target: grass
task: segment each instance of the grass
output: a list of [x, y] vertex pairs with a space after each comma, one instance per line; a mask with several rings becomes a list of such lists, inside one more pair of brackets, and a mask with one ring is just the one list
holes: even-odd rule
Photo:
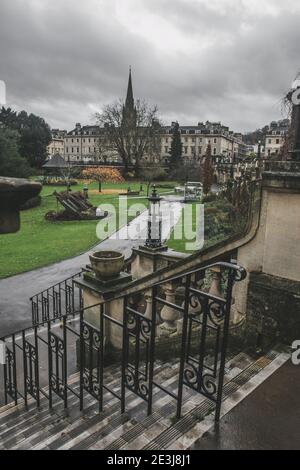
[[188, 240], [187, 234], [191, 232], [196, 233], [196, 225], [197, 220], [196, 215], [196, 207], [197, 203], [190, 203], [184, 207], [191, 210], [191, 217], [183, 212], [176, 226], [172, 232], [170, 238], [167, 243], [168, 247], [176, 251], [181, 252], [191, 252], [195, 250], [188, 250], [186, 244], [197, 241], [195, 236], [190, 240]]
[[[21, 212], [21, 230], [14, 234], [3, 235], [0, 239], [0, 278], [3, 278], [51, 264], [77, 255], [89, 249], [100, 241], [96, 235], [96, 228], [98, 221], [80, 221], [54, 222], [46, 221], [44, 216], [48, 211], [57, 210], [56, 198], [52, 195], [55, 190], [62, 191], [65, 187], [44, 186], [41, 193], [42, 199], [42, 206]], [[117, 215], [119, 214], [119, 201], [118, 194], [104, 194], [98, 193], [98, 183], [91, 183], [89, 187], [89, 198], [92, 203], [97, 206], [101, 203], [109, 203], [115, 207]], [[113, 189], [123, 191], [129, 187], [133, 190], [140, 190], [140, 183], [125, 182], [120, 184], [102, 184], [102, 189]], [[128, 198], [128, 207], [136, 203], [147, 203], [145, 192], [140, 195], [145, 197], [136, 199], [132, 197]], [[71, 188], [75, 191], [83, 188], [83, 182]], [[142, 188], [146, 191], [147, 186], [144, 182]], [[159, 193], [168, 192], [168, 190], [161, 189]], [[117, 229], [119, 225], [117, 220]]]
[[[62, 206], [58, 206], [53, 192], [65, 190], [63, 186], [44, 186], [41, 193], [42, 199], [41, 206], [21, 212], [21, 230], [14, 234], [8, 234], [0, 237], [0, 278], [3, 278], [44, 266], [75, 256], [88, 250], [111, 234], [107, 232], [102, 235], [100, 239], [96, 235], [97, 220], [85, 221], [52, 222], [45, 220], [45, 214], [50, 211], [62, 210]], [[146, 197], [147, 184], [138, 182], [126, 182], [122, 183], [102, 183], [103, 194], [98, 192], [98, 183], [89, 183], [89, 199], [96, 207], [100, 204], [113, 204], [117, 217], [117, 224], [116, 229], [120, 229], [119, 213], [120, 213], [118, 193], [126, 191], [129, 186], [133, 191], [139, 191], [141, 183], [144, 191], [139, 197], [129, 197], [127, 201], [128, 208], [137, 203], [148, 205]], [[233, 228], [228, 222], [229, 204], [221, 200], [205, 204], [205, 247], [214, 244], [232, 233]], [[169, 247], [180, 252], [194, 251], [195, 248], [188, 250], [186, 244], [196, 239], [188, 240], [186, 229], [196, 232], [196, 203], [188, 205], [192, 211], [191, 217], [185, 218], [181, 217], [168, 242]], [[85, 184], [81, 181], [79, 185], [72, 186], [72, 190], [81, 190]], [[170, 193], [170, 189], [159, 188], [159, 194]], [[106, 190], [115, 190], [108, 194], [104, 194]], [[173, 235], [179, 231], [179, 238]], [[99, 224], [106, 225], [105, 219]], [[131, 215], [129, 221], [133, 219], [135, 215]]]
[[[53, 192], [65, 190], [62, 186], [44, 186], [41, 193], [42, 199], [41, 206], [36, 208], [21, 212], [21, 230], [14, 234], [3, 235], [0, 239], [0, 278], [3, 278], [44, 266], [75, 256], [86, 251], [111, 234], [106, 232], [99, 240], [96, 234], [96, 227], [99, 221], [82, 221], [52, 222], [45, 220], [45, 214], [50, 211], [62, 210], [62, 206], [58, 206]], [[205, 204], [205, 247], [212, 245], [232, 234], [234, 230], [228, 216], [231, 208], [230, 204], [223, 201], [214, 201]], [[117, 218], [117, 225], [116, 229], [120, 228], [119, 217], [120, 210], [118, 192], [125, 192], [129, 186], [134, 191], [139, 191], [141, 183], [144, 190], [140, 197], [129, 197], [127, 201], [129, 209], [133, 204], [141, 203], [147, 206], [148, 202], [146, 196], [147, 184], [138, 182], [126, 182], [122, 183], [102, 183], [102, 190], [116, 190], [110, 194], [98, 193], [98, 183], [89, 183], [89, 199], [96, 207], [100, 204], [112, 204], [116, 210]], [[195, 241], [195, 237], [189, 240], [187, 236], [187, 230], [196, 232], [196, 202], [188, 205], [192, 211], [191, 217], [181, 217], [168, 242], [169, 247], [180, 252], [192, 252], [196, 248], [188, 250], [186, 243]], [[81, 181], [79, 185], [72, 186], [72, 190], [81, 190], [85, 184]], [[159, 188], [159, 194], [170, 193], [170, 189]], [[179, 238], [173, 235], [179, 232]], [[128, 221], [134, 219], [133, 214]], [[105, 219], [101, 224], [106, 225]]]
[[[230, 220], [229, 216], [232, 209], [231, 204], [225, 200], [217, 200], [215, 201], [204, 204], [204, 242], [203, 247], [207, 248], [227, 238], [240, 229], [245, 222], [241, 217], [239, 224], [233, 224]], [[189, 238], [187, 234], [195, 234], [196, 232], [197, 221], [196, 214], [196, 205], [200, 203], [191, 203], [187, 206], [192, 210], [191, 214], [184, 215], [184, 212], [172, 233], [167, 243], [168, 247], [176, 251], [186, 253], [191, 253], [197, 249], [201, 249], [203, 246], [190, 248], [186, 245], [190, 243], [194, 244], [196, 240], [196, 236]], [[180, 235], [179, 238], [176, 234]]]

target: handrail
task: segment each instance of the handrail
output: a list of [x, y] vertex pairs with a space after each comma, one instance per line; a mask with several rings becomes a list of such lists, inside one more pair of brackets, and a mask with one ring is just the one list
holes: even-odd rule
[[67, 278], [66, 278], [61, 281], [57, 282], [57, 283], [52, 285], [36, 294], [33, 295], [29, 298], [30, 302], [33, 298], [38, 296], [48, 291], [49, 290], [54, 288], [60, 285], [61, 284], [66, 282], [74, 278], [75, 277], [79, 276], [83, 271], [83, 269], [80, 270], [80, 271]]
[[219, 267], [227, 268], [231, 269], [236, 272], [237, 278], [236, 276], [235, 280], [241, 280], [245, 279], [246, 275], [246, 271], [242, 266], [235, 263], [223, 262], [217, 262], [210, 265], [208, 265], [202, 268], [197, 268], [191, 271], [189, 271], [183, 274], [175, 276], [166, 280], [164, 280], [154, 284], [154, 286], [159, 286], [167, 282], [171, 282], [190, 275], [196, 274], [196, 273], [208, 270], [218, 266]]
[[25, 328], [15, 332], [9, 333], [10, 334], [3, 336], [5, 337], [0, 337], [0, 341], [4, 341], [13, 336], [14, 335], [16, 336], [30, 331], [40, 327], [46, 324], [47, 323], [53, 323], [57, 322], [63, 318], [66, 318], [73, 317], [78, 314], [88, 309], [100, 306], [105, 302], [100, 302], [86, 307], [82, 307], [81, 309], [70, 312], [69, 314], [63, 315], [59, 318], [49, 318], [49, 319], [34, 325]]
[[[141, 287], [136, 289], [134, 293], [139, 293], [154, 287], [158, 287], [164, 284], [201, 272], [205, 272], [210, 269], [218, 267], [231, 270], [235, 275], [233, 280], [238, 281], [244, 280], [247, 274], [246, 271], [243, 267], [239, 265], [234, 263], [224, 262], [217, 262], [200, 268], [196, 268], [192, 270], [162, 281], [156, 282], [147, 287]], [[97, 303], [86, 307], [82, 307], [69, 313], [67, 313], [59, 318], [50, 318], [32, 326], [20, 330], [16, 332], [11, 333], [5, 336], [0, 338], [0, 341], [4, 341], [8, 339], [14, 335], [16, 336], [30, 331], [42, 326], [48, 323], [54, 323], [58, 321], [62, 318], [66, 318], [73, 317], [77, 315], [86, 310], [100, 306], [108, 302], [111, 299], [103, 299], [103, 301]], [[119, 299], [128, 295], [129, 294], [123, 293], [122, 294], [115, 296], [114, 295], [114, 299]]]

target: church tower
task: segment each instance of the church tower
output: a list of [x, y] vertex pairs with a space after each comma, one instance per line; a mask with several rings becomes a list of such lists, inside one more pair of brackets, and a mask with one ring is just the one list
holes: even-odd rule
[[123, 107], [123, 123], [127, 125], [128, 126], [136, 126], [136, 109], [134, 101], [133, 92], [132, 81], [131, 68], [130, 66], [129, 73], [129, 77], [125, 104]]

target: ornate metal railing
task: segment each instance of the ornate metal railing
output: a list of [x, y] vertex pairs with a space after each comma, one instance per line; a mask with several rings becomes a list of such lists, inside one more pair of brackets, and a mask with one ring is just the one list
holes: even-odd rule
[[[65, 307], [60, 325], [54, 315], [41, 315], [33, 327], [0, 339], [0, 357], [6, 357], [1, 369], [4, 402], [23, 400], [26, 407], [29, 396], [39, 407], [42, 396], [46, 398], [51, 409], [54, 397], [67, 407], [71, 396], [73, 401], [78, 399], [78, 406], [83, 410], [86, 393], [99, 401], [99, 411], [103, 409], [104, 390], [120, 400], [121, 412], [126, 410], [126, 391], [130, 391], [144, 400], [147, 404], [148, 414], [152, 412], [154, 388], [158, 388], [177, 402], [177, 417], [181, 416], [183, 395], [185, 386], [214, 402], [216, 408], [215, 419], [219, 420], [220, 415], [233, 288], [235, 282], [243, 280], [246, 276], [245, 270], [236, 264], [221, 262], [155, 284], [145, 292], [141, 290], [133, 295], [119, 295], [118, 303], [123, 299], [123, 314], [118, 319], [113, 316], [110, 302], [116, 301], [116, 297], [101, 303], [84, 306], [81, 289], [72, 282], [73, 290], [77, 290], [79, 309], [72, 310]], [[156, 356], [160, 343], [167, 337], [172, 337], [178, 346], [179, 368], [175, 392], [161, 383], [156, 375]], [[109, 388], [104, 375], [104, 361], [108, 346], [106, 331], [113, 327], [120, 331], [118, 349], [121, 354], [120, 367], [121, 375], [119, 390]], [[73, 387], [69, 379], [75, 371], [79, 371], [79, 389]], [[92, 310], [96, 315], [96, 324], [88, 322], [88, 314]], [[78, 354], [76, 358], [74, 351], [76, 342]], [[48, 295], [55, 298], [55, 290]], [[39, 301], [42, 309], [43, 297]]]
[[44, 325], [48, 320], [57, 320], [61, 318], [65, 315], [68, 315], [73, 312], [80, 309], [80, 295], [79, 290], [74, 287], [74, 280], [79, 279], [82, 275], [82, 270], [66, 279], [44, 290], [30, 298], [32, 314], [32, 326]]

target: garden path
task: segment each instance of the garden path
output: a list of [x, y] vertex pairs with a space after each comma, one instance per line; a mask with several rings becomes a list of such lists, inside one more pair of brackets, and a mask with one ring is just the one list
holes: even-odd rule
[[[142, 244], [146, 236], [148, 211], [144, 211], [129, 224], [87, 252], [75, 257], [41, 268], [4, 279], [0, 281], [0, 337], [13, 332], [18, 331], [31, 325], [31, 314], [29, 298], [35, 294], [58, 282], [73, 275], [89, 262], [89, 252], [101, 249], [105, 249], [118, 250], [124, 253], [126, 258], [130, 256], [132, 249]], [[161, 203], [163, 239], [168, 239], [171, 231], [178, 221], [181, 215], [182, 203], [179, 198], [172, 196], [166, 196]], [[126, 235], [127, 231], [136, 235], [133, 239], [126, 239]], [[31, 250], [35, 247], [27, 247]]]

